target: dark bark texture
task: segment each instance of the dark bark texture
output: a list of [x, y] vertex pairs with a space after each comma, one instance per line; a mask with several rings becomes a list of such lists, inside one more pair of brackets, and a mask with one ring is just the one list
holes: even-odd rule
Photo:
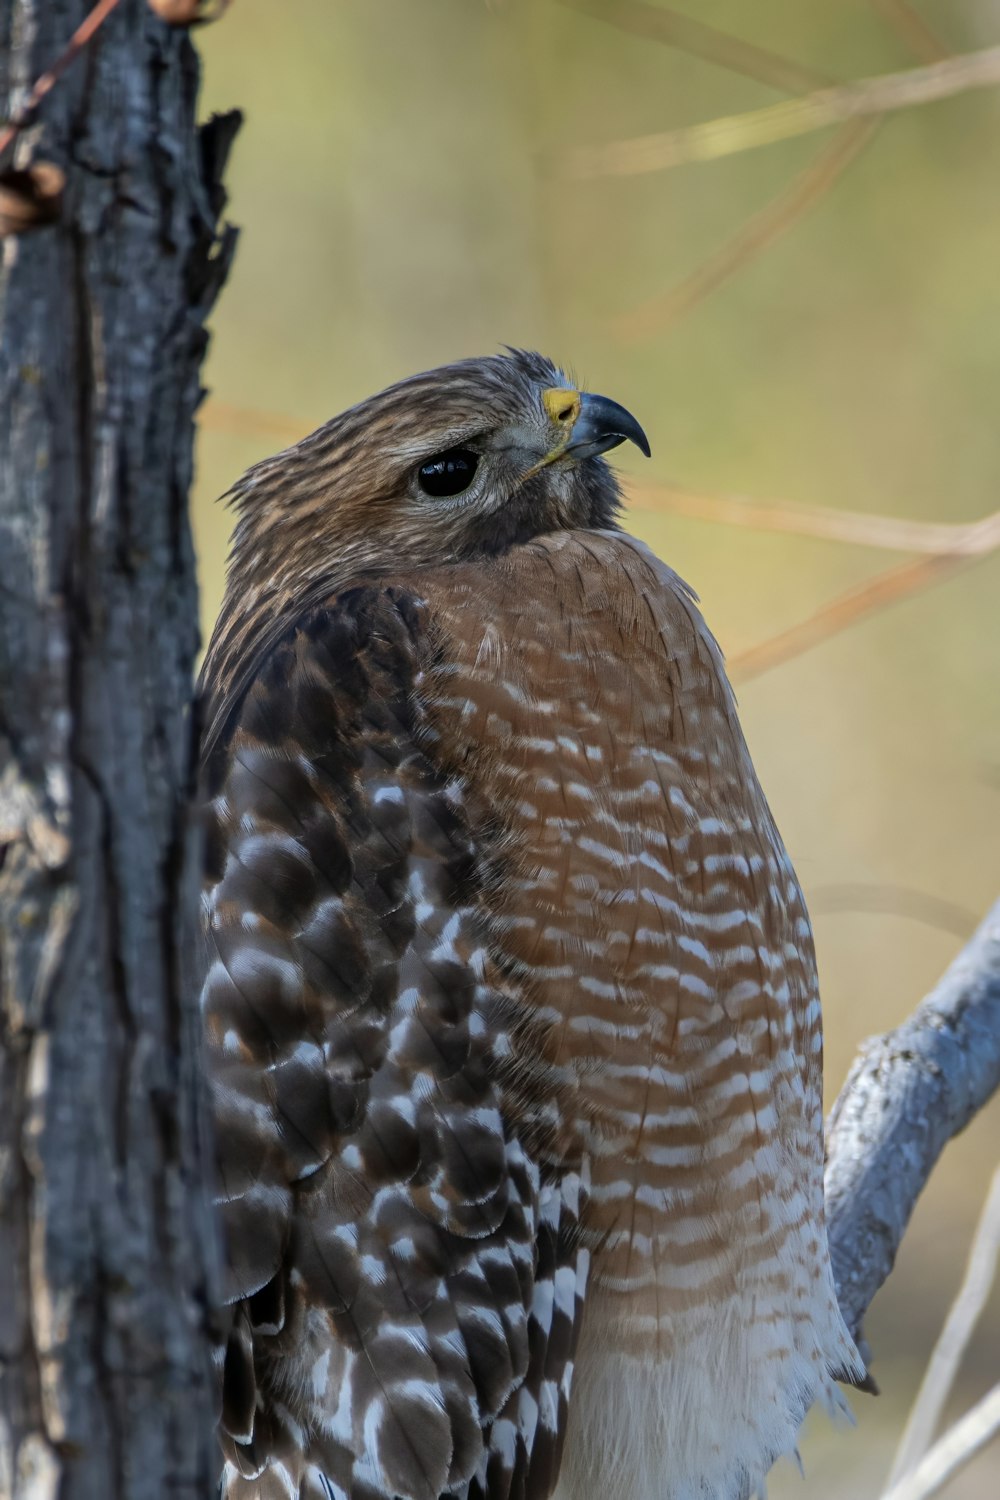
[[[192, 950], [196, 939], [197, 861], [190, 810], [194, 765], [190, 699], [197, 630], [195, 569], [186, 509], [206, 315], [225, 275], [235, 235], [219, 228], [222, 164], [238, 122], [230, 116], [196, 129], [197, 58], [186, 34], [160, 23], [143, 0], [123, 0], [51, 93], [17, 145], [16, 164], [53, 160], [68, 177], [61, 221], [2, 241], [0, 381], [0, 1494], [26, 1500], [208, 1496], [216, 1466], [209, 1336], [216, 1279]], [[0, 110], [11, 113], [90, 8], [91, 0], [0, 0]]]

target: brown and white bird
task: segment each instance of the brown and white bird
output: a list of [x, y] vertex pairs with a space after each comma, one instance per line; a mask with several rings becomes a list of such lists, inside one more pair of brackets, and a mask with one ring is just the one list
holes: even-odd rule
[[800, 888], [753, 770], [719, 652], [685, 583], [618, 525], [619, 487], [602, 454], [628, 438], [649, 452], [638, 422], [614, 401], [580, 392], [545, 358], [514, 351], [417, 375], [359, 405], [242, 478], [227, 593], [204, 672], [209, 961], [204, 998], [233, 1319], [224, 1359], [221, 1429], [226, 1500], [439, 1500], [741, 1500], [794, 1444], [803, 1413], [861, 1367], [836, 1305], [824, 1229], [820, 1012], [811, 931]]

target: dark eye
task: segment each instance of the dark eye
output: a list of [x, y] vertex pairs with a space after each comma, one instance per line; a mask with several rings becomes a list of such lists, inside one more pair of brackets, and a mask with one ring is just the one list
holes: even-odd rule
[[470, 450], [455, 448], [438, 455], [421, 466], [418, 472], [419, 487], [428, 495], [437, 498], [457, 495], [467, 489], [474, 477], [480, 456]]

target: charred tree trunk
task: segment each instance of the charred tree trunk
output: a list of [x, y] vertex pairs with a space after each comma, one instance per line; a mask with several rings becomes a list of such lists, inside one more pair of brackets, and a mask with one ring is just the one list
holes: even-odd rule
[[[192, 829], [193, 734], [189, 709], [197, 631], [195, 568], [186, 510], [206, 315], [226, 273], [234, 232], [218, 232], [221, 169], [238, 120], [228, 117], [196, 130], [197, 59], [185, 32], [166, 27], [143, 0], [123, 0], [48, 96], [16, 145], [16, 168], [45, 159], [66, 173], [65, 196], [56, 222], [2, 240], [0, 395], [0, 1493], [26, 1500], [209, 1496], [215, 1469], [209, 1339], [215, 1273], [194, 987], [187, 978], [195, 936], [197, 874]], [[89, 10], [90, 0], [0, 0], [0, 109], [10, 115]]]

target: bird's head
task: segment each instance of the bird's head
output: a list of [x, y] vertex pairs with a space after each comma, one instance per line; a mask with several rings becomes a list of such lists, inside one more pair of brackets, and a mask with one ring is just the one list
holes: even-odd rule
[[620, 500], [616, 477], [601, 455], [629, 439], [649, 455], [648, 440], [634, 417], [611, 399], [578, 391], [557, 367], [536, 353], [514, 352], [461, 362], [406, 379], [337, 416], [294, 447], [253, 467], [235, 487], [232, 497], [242, 517], [235, 536], [234, 563], [247, 543], [252, 546], [259, 566], [280, 569], [285, 552], [305, 545], [311, 571], [324, 565], [398, 569], [401, 562], [440, 563], [482, 552], [492, 553], [542, 533], [565, 528], [598, 528], [613, 525]]
[[294, 446], [252, 467], [229, 495], [238, 512], [223, 608], [206, 665], [208, 676], [225, 677], [251, 642], [259, 649], [280, 632], [281, 625], [347, 583], [497, 552], [556, 529], [613, 527], [620, 500], [617, 479], [602, 455], [628, 439], [649, 455], [648, 441], [635, 418], [613, 400], [579, 391], [555, 365], [538, 354], [512, 350], [504, 354], [456, 363], [406, 379], [339, 415]]

